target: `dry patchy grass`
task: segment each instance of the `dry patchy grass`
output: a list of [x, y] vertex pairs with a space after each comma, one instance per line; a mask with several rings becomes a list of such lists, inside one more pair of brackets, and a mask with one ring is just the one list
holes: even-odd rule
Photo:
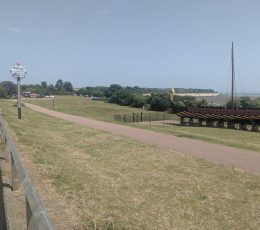
[[255, 132], [239, 130], [226, 129], [222, 128], [198, 127], [180, 126], [172, 125], [168, 125], [160, 123], [155, 124], [153, 123], [150, 124], [146, 123], [140, 124], [135, 124], [136, 127], [143, 128], [159, 132], [163, 132], [169, 134], [181, 137], [188, 138], [203, 140], [209, 142], [221, 144], [229, 146], [256, 151], [260, 152], [260, 132]]
[[54, 100], [53, 98], [30, 99], [22, 99], [30, 103], [36, 104], [49, 109], [53, 109], [53, 99], [55, 105], [54, 109], [57, 111], [66, 113], [76, 115], [93, 118], [98, 120], [109, 121], [114, 121], [114, 113], [131, 113], [142, 112], [142, 109], [134, 108], [127, 106], [120, 106], [115, 104], [107, 103], [100, 101], [96, 101], [86, 97], [72, 96], [55, 96]]
[[4, 116], [10, 127], [16, 134], [18, 144], [23, 145], [23, 149], [33, 161], [39, 172], [45, 172], [40, 175], [43, 183], [48, 180], [52, 185], [64, 198], [68, 202], [72, 203], [77, 209], [76, 213], [70, 214], [80, 216], [80, 225], [86, 229], [139, 229], [257, 229], [260, 225], [260, 177], [226, 167], [190, 157], [183, 156], [170, 151], [157, 148], [121, 137], [98, 131], [63, 121], [25, 109], [23, 111], [23, 119], [17, 121], [15, 108], [10, 107], [10, 102], [4, 101], [0, 105], [4, 112]]
[[[249, 150], [260, 151], [260, 133], [237, 130], [218, 128], [196, 127], [188, 127], [169, 125], [149, 123], [145, 123], [141, 124], [127, 124], [132, 125], [142, 128], [174, 135], [181, 137], [192, 138], [225, 145], [230, 146], [247, 149]], [[93, 101], [87, 98], [82, 97], [64, 96], [59, 96], [55, 98], [55, 110], [71, 114], [94, 118], [94, 119], [107, 121], [114, 122], [113, 117], [115, 113], [130, 113], [139, 112], [143, 110], [141, 110], [125, 106], [122, 106], [106, 103], [99, 101]], [[29, 102], [48, 108], [52, 109], [52, 99], [29, 99]]]

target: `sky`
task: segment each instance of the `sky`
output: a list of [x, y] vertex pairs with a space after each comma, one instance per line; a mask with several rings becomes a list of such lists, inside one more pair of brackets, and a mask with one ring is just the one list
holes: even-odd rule
[[22, 83], [27, 84], [44, 82], [55, 84], [58, 79], [71, 82], [74, 87], [97, 86], [108, 86], [112, 84], [119, 84], [123, 86], [134, 86], [164, 88], [210, 88], [223, 93], [229, 92], [230, 82], [230, 57], [231, 43], [234, 42], [234, 48], [237, 91], [243, 93], [260, 93], [260, 0], [131, 0], [0, 0], [0, 81], [11, 80], [10, 69], [18, 61], [26, 66], [28, 73]]

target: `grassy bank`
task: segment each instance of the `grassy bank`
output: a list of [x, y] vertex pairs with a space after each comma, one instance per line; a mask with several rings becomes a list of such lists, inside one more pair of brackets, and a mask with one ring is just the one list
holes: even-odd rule
[[[260, 151], [260, 133], [252, 132], [241, 131], [229, 129], [214, 128], [196, 127], [184, 127], [178, 126], [149, 123], [143, 124], [133, 124], [138, 127], [183, 137], [197, 139], [209, 142], [221, 144], [256, 151]], [[93, 101], [87, 98], [82, 97], [64, 96], [58, 96], [55, 100], [55, 110], [71, 114], [94, 118], [94, 119], [107, 121], [114, 122], [114, 113], [134, 113], [142, 111], [134, 108], [106, 103], [99, 101]], [[32, 103], [48, 108], [52, 109], [52, 99], [28, 99], [28, 102]]]
[[224, 145], [231, 146], [243, 149], [251, 150], [260, 152], [260, 132], [252, 132], [239, 130], [225, 129], [221, 128], [199, 127], [192, 127], [184, 126], [168, 125], [160, 123], [150, 123], [152, 124], [144, 123], [140, 124], [135, 124], [136, 127], [155, 131], [173, 135], [181, 137], [201, 140], [213, 143], [216, 143]]
[[34, 104], [39, 105], [46, 108], [53, 109], [53, 100], [54, 102], [54, 110], [70, 114], [93, 118], [98, 120], [109, 121], [111, 122], [114, 121], [114, 113], [134, 113], [141, 112], [144, 110], [136, 108], [132, 108], [128, 106], [120, 106], [115, 104], [107, 103], [100, 101], [92, 100], [86, 97], [70, 96], [57, 96], [53, 99], [46, 98], [40, 99], [24, 99], [24, 100]]
[[75, 207], [76, 212], [70, 214], [64, 208], [63, 215], [69, 219], [73, 216], [79, 216], [78, 225], [83, 229], [92, 229], [96, 226], [100, 229], [249, 229], [257, 229], [260, 225], [260, 177], [234, 170], [230, 167], [226, 167], [189, 157], [185, 157], [170, 151], [160, 149], [124, 138], [87, 128], [31, 111], [23, 108], [23, 120], [16, 120], [16, 109], [11, 106], [11, 101], [0, 101], [0, 105], [4, 117], [8, 122], [9, 126], [16, 135], [17, 143], [22, 147], [24, 155], [28, 156], [31, 160], [41, 183], [37, 184], [37, 188], [40, 192], [45, 189], [48, 180], [56, 192], [64, 197], [65, 203], [69, 203]]

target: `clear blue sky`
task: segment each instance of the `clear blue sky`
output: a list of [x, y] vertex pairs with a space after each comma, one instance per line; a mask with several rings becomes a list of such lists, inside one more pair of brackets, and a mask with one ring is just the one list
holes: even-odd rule
[[[211, 88], [223, 92], [227, 92], [229, 75], [231, 42], [234, 41], [237, 78], [237, 90], [241, 92], [260, 92], [260, 0], [254, 0], [22, 0], [0, 0], [0, 81], [12, 79], [9, 72], [12, 65], [18, 60], [28, 68], [28, 74], [23, 83], [39, 83], [43, 80], [53, 84], [60, 78], [66, 81], [71, 81], [75, 87], [84, 86], [109, 85], [115, 83], [123, 85], [151, 87], [184, 87]], [[215, 66], [226, 54], [224, 60], [202, 81], [203, 76]]]

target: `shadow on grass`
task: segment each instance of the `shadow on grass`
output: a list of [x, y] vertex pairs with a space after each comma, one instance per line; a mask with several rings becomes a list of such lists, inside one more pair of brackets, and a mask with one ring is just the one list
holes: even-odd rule
[[[7, 229], [6, 216], [4, 202], [4, 198], [3, 193], [4, 193], [3, 191], [5, 187], [11, 187], [8, 184], [4, 183], [3, 183], [2, 179], [2, 175], [0, 170], [0, 230], [5, 230]], [[0, 160], [4, 160], [2, 159], [0, 159]]]

